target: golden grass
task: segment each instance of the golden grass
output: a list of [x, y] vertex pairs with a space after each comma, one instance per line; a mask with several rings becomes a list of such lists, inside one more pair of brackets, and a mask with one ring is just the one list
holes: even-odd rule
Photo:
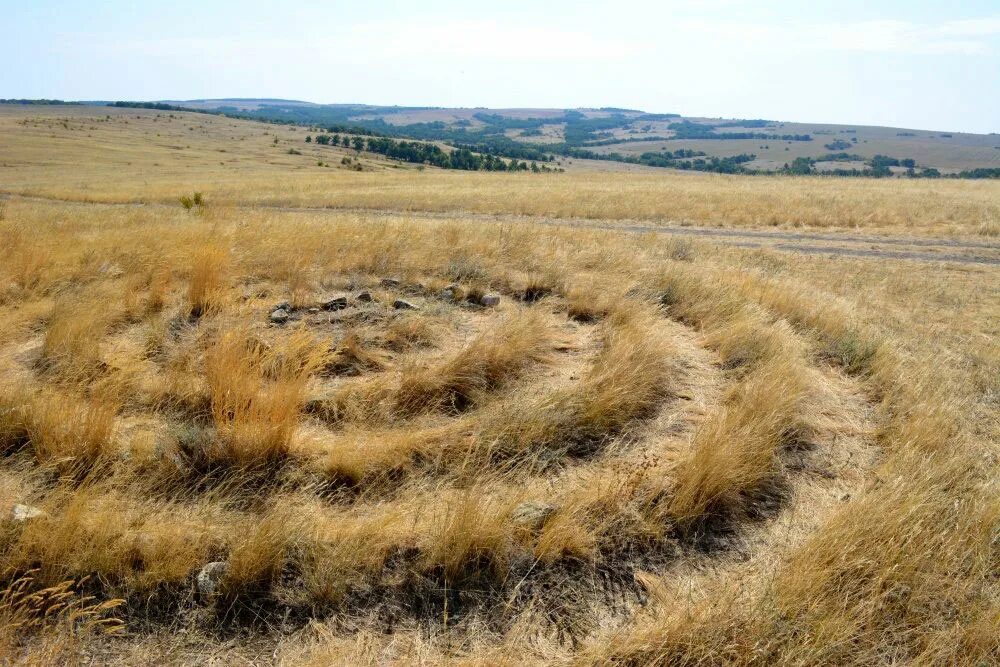
[[283, 349], [265, 349], [242, 329], [222, 332], [206, 353], [205, 373], [210, 392], [212, 415], [218, 440], [207, 454], [206, 459], [230, 463], [243, 467], [252, 467], [273, 464], [287, 456], [303, 402], [307, 378], [325, 363], [326, 353], [307, 332], [297, 333], [288, 338]]
[[[188, 285], [188, 302], [190, 315], [198, 317], [218, 309], [221, 301], [224, 297], [224, 274], [228, 260], [227, 252], [220, 247], [212, 246], [207, 246], [196, 251], [191, 264], [191, 275]], [[151, 300], [162, 300], [162, 296], [152, 293]]]
[[477, 457], [507, 459], [552, 450], [581, 455], [591, 453], [602, 445], [606, 438], [617, 433], [635, 419], [645, 416], [670, 393], [672, 351], [669, 341], [659, 337], [655, 327], [656, 312], [649, 309], [639, 309], [635, 312], [620, 313], [615, 320], [606, 322], [603, 346], [591, 366], [575, 385], [534, 399], [517, 399], [500, 405], [494, 413], [486, 415], [478, 438]]
[[[749, 178], [721, 175], [662, 172], [632, 173], [568, 172], [564, 174], [490, 174], [417, 171], [367, 155], [362, 161], [368, 171], [316, 168], [317, 157], [336, 163], [346, 151], [303, 144], [306, 130], [190, 114], [166, 114], [140, 110], [59, 108], [55, 109], [4, 109], [0, 121], [5, 160], [16, 168], [7, 170], [3, 191], [87, 201], [164, 203], [179, 208], [178, 196], [196, 190], [204, 192], [208, 207], [239, 205], [303, 206], [495, 214], [686, 223], [716, 226], [906, 230], [911, 233], [990, 236], [1000, 214], [1000, 186], [990, 181], [905, 181], [894, 179], [830, 179], [785, 177]], [[52, 136], [60, 138], [58, 155], [51, 155]], [[288, 156], [288, 145], [303, 149], [303, 156]], [[84, 173], [76, 167], [84, 159], [91, 167]], [[71, 117], [67, 127], [60, 120]]]
[[405, 368], [394, 398], [395, 410], [404, 416], [432, 410], [463, 410], [481, 401], [483, 394], [497, 390], [549, 356], [551, 345], [547, 324], [538, 316], [530, 314], [498, 324], [471, 342], [455, 355], [436, 366], [413, 366]]
[[665, 512], [682, 527], [707, 518], [746, 512], [753, 504], [752, 495], [780, 475], [779, 449], [793, 443], [804, 425], [803, 402], [808, 389], [808, 382], [801, 367], [793, 360], [776, 360], [765, 366], [754, 370], [733, 387], [722, 408], [712, 419], [706, 421], [695, 436], [690, 456], [680, 462], [675, 472], [677, 482]]
[[[95, 654], [110, 663], [240, 662], [279, 656], [291, 664], [415, 662], [462, 664], [989, 664], [1000, 660], [997, 453], [997, 269], [791, 255], [471, 217], [461, 211], [709, 222], [732, 225], [803, 224], [969, 234], [996, 203], [992, 184], [737, 179], [679, 176], [527, 178], [473, 174], [292, 171], [275, 178], [276, 164], [238, 165], [223, 179], [202, 150], [267, 156], [274, 139], [293, 141], [297, 131], [213, 118], [194, 125], [130, 113], [67, 142], [68, 155], [95, 154], [94, 171], [72, 179], [57, 167], [31, 166], [38, 132], [82, 132], [46, 122], [0, 136], [15, 145], [12, 189], [85, 199], [145, 199], [172, 204], [139, 208], [9, 200], [0, 232], [0, 299], [9, 327], [0, 328], [0, 591], [0, 641], [6, 653], [37, 662], [74, 662]], [[148, 143], [152, 125], [189, 136], [198, 167], [185, 175]], [[384, 213], [248, 210], [229, 206], [261, 203], [450, 211], [441, 221]], [[113, 136], [135, 160], [165, 160], [164, 174], [139, 164], [147, 179], [100, 179], [121, 166], [96, 144]], [[219, 597], [197, 595], [196, 573], [213, 560], [228, 563]], [[68, 631], [115, 616], [129, 631], [122, 639]], [[173, 202], [180, 193], [205, 191], [206, 207], [188, 212]], [[276, 302], [293, 304], [293, 322], [274, 326], [267, 317]], [[463, 297], [489, 291], [502, 294], [500, 308], [483, 309]], [[349, 295], [349, 308], [334, 312], [309, 309], [340, 292]], [[55, 598], [58, 633], [38, 623]], [[394, 311], [394, 298], [413, 300], [421, 310]], [[181, 618], [192, 641], [178, 646]]]

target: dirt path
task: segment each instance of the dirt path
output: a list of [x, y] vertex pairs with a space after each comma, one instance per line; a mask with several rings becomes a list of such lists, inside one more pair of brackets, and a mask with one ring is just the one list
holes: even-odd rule
[[[1000, 265], [1000, 243], [942, 238], [924, 238], [884, 235], [870, 235], [747, 229], [737, 229], [643, 223], [632, 220], [602, 220], [507, 214], [489, 214], [459, 211], [417, 211], [401, 209], [348, 207], [312, 207], [269, 205], [233, 206], [238, 210], [320, 214], [351, 214], [381, 216], [404, 216], [428, 220], [471, 219], [485, 222], [531, 224], [638, 233], [651, 233], [695, 237], [711, 242], [742, 248], [767, 248], [794, 253], [867, 258], [943, 262], [977, 265]], [[175, 208], [173, 204], [136, 202], [120, 203], [93, 202], [43, 197], [0, 194], [0, 199], [17, 199], [25, 201], [55, 202], [67, 205], [142, 208]], [[841, 245], [806, 244], [801, 241], [824, 242]], [[969, 253], [953, 252], [963, 250], [974, 251]]]

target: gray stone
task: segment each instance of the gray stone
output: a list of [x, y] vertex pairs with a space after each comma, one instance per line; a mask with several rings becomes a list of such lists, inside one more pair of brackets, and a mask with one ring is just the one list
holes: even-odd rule
[[557, 509], [555, 506], [543, 501], [528, 501], [518, 505], [512, 513], [512, 519], [515, 524], [535, 529], [540, 528], [545, 522]]
[[289, 311], [292, 309], [289, 301], [282, 301], [274, 306], [273, 310], [284, 310]]
[[395, 278], [383, 278], [380, 282], [381, 286], [389, 288], [398, 287], [402, 284], [400, 280]]
[[23, 504], [16, 504], [11, 508], [10, 517], [14, 522], [24, 522], [44, 515], [45, 512], [32, 506]]
[[336, 311], [344, 309], [348, 307], [348, 300], [347, 296], [337, 296], [323, 302], [322, 309], [328, 311]]
[[222, 561], [215, 561], [207, 564], [199, 571], [196, 581], [198, 593], [204, 596], [210, 597], [218, 593], [220, 589], [222, 581], [229, 570], [229, 563]]
[[317, 314], [320, 312], [320, 308], [312, 307], [308, 309], [308, 313], [313, 314]]
[[446, 301], [454, 301], [457, 295], [457, 291], [451, 287], [447, 287], [438, 292], [438, 297]]
[[405, 300], [401, 299], [396, 299], [393, 303], [393, 308], [400, 310], [419, 310], [419, 306]]
[[356, 296], [357, 301], [362, 302], [370, 302], [374, 301], [373, 295], [368, 291], [363, 291]]
[[495, 307], [499, 305], [501, 299], [500, 295], [494, 294], [485, 294], [480, 299], [480, 305], [487, 307]]
[[283, 324], [288, 321], [290, 315], [287, 309], [279, 308], [270, 313], [270, 322], [277, 324]]

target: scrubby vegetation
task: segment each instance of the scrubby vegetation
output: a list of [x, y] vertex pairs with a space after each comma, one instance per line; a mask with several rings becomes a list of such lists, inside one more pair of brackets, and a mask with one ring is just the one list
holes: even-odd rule
[[[393, 159], [411, 163], [423, 164], [446, 169], [455, 169], [469, 171], [554, 171], [546, 165], [529, 164], [515, 159], [508, 161], [490, 153], [475, 153], [468, 148], [460, 147], [448, 152], [434, 144], [419, 142], [398, 141], [385, 137], [357, 137], [321, 134], [316, 137], [315, 142], [321, 145], [339, 145], [359, 151], [381, 154]], [[312, 142], [312, 136], [306, 136], [306, 143]]]
[[745, 132], [716, 132], [716, 125], [709, 123], [685, 121], [672, 123], [667, 127], [674, 132], [674, 138], [681, 139], [702, 139], [721, 140], [744, 139], [798, 141], [812, 141], [812, 137], [808, 134], [776, 134]]

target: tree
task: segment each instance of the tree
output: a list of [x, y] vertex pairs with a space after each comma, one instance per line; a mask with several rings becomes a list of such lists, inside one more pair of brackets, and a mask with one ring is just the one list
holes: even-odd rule
[[812, 160], [807, 157], [798, 157], [793, 160], [791, 165], [788, 169], [788, 173], [798, 175], [805, 175], [813, 172]]
[[312, 137], [309, 135], [308, 134], [305, 138], [305, 143], [312, 143]]

